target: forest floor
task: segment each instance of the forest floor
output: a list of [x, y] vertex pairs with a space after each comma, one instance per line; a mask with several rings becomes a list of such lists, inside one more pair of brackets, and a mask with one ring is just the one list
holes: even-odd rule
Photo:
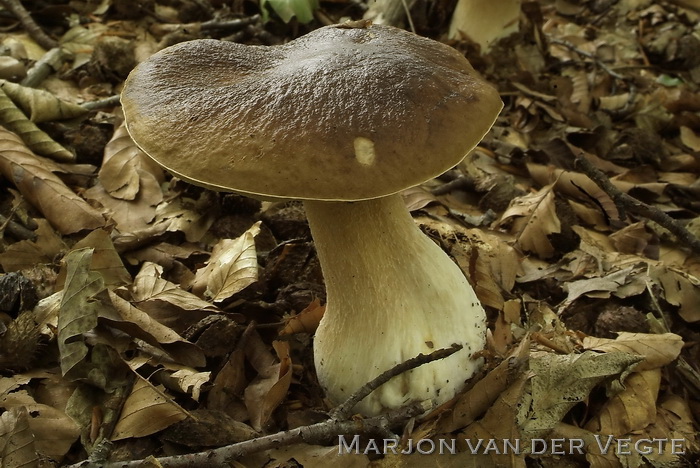
[[[648, 467], [696, 466], [700, 458], [700, 3], [696, 1], [606, 0], [563, 0], [524, 2], [510, 26], [513, 33], [482, 51], [477, 37], [447, 36], [456, 0], [410, 1], [410, 21], [398, 14], [392, 22], [458, 48], [487, 80], [497, 86], [505, 106], [492, 130], [456, 169], [402, 194], [417, 223], [466, 271], [488, 313], [489, 334], [484, 368], [456, 399], [419, 417], [411, 406], [377, 418], [333, 418], [313, 370], [312, 337], [324, 309], [326, 291], [301, 204], [263, 202], [191, 186], [162, 171], [137, 148], [125, 130], [118, 96], [131, 69], [156, 51], [187, 39], [212, 38], [269, 46], [279, 45], [324, 25], [375, 14], [363, 0], [322, 0], [308, 23], [261, 12], [258, 0], [24, 1], [0, 0], [0, 385], [0, 467], [43, 466], [197, 466], [294, 467], [418, 467], [431, 466]], [[339, 454], [338, 435], [362, 435], [352, 454]], [[455, 439], [455, 454], [437, 449]]]

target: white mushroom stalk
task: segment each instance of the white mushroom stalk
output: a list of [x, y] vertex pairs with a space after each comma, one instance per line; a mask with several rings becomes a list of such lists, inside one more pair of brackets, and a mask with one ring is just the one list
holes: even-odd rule
[[407, 210], [400, 195], [392, 195], [387, 197], [350, 203], [308, 201], [304, 204], [326, 283], [327, 308], [314, 340], [314, 357], [319, 380], [331, 400], [340, 403], [367, 382], [383, 372], [421, 353], [425, 354], [456, 343], [465, 347], [450, 357], [425, 365], [394, 378], [373, 392], [357, 406], [358, 411], [369, 416], [413, 401], [432, 400], [443, 402], [454, 396], [481, 365], [481, 360], [470, 357], [474, 352], [483, 348], [485, 341], [485, 312], [461, 270], [437, 245], [420, 231]]

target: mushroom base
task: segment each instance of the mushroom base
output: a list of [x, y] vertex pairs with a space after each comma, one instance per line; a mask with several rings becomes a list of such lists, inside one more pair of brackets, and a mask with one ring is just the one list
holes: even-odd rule
[[358, 202], [329, 202], [305, 201], [305, 207], [326, 283], [328, 306], [314, 338], [314, 356], [318, 377], [330, 400], [339, 404], [373, 378], [407, 359], [458, 343], [465, 347], [448, 358], [427, 364], [393, 378], [360, 402], [356, 410], [366, 415], [374, 415], [415, 401], [432, 400], [441, 403], [453, 397], [481, 365], [481, 359], [472, 359], [471, 355], [485, 346], [485, 313], [472, 288], [459, 268], [437, 245], [420, 231], [407, 210], [400, 195]]

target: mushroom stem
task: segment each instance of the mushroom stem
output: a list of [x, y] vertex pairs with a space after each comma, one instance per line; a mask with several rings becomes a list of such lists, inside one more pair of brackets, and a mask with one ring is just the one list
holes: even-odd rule
[[406, 208], [400, 195], [391, 196], [359, 202], [337, 202], [305, 201], [304, 204], [326, 283], [327, 309], [315, 335], [314, 354], [319, 380], [333, 402], [343, 401], [364, 384], [388, 369], [420, 353], [427, 353], [457, 343], [465, 346], [461, 351], [443, 360], [428, 364], [394, 378], [373, 392], [358, 405], [359, 412], [371, 415], [415, 401], [433, 399], [442, 402], [452, 397], [478, 368], [482, 361], [470, 359], [471, 354], [483, 348], [485, 341], [485, 314], [473, 290], [460, 269], [437, 245], [420, 231]]

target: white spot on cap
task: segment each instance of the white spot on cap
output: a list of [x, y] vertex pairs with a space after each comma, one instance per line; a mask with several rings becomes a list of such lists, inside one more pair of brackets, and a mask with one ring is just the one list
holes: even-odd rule
[[355, 157], [360, 164], [367, 166], [374, 164], [375, 156], [374, 143], [372, 140], [362, 137], [356, 137], [353, 142], [354, 146], [355, 153]]

